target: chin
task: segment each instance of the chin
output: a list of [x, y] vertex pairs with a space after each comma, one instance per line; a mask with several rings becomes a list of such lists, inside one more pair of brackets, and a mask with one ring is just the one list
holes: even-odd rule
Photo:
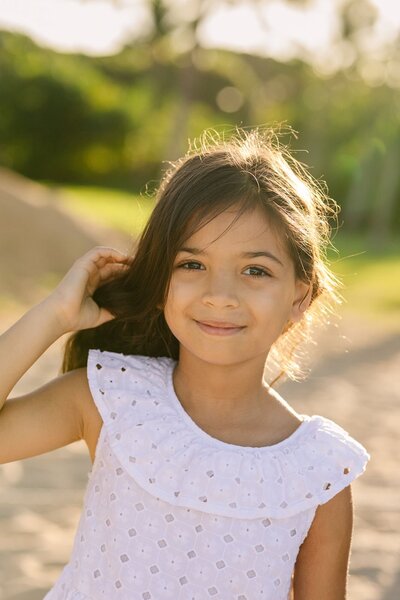
[[181, 344], [180, 349], [180, 356], [182, 356], [182, 353], [190, 355], [198, 360], [209, 364], [223, 366], [227, 366], [232, 365], [243, 362], [247, 360], [252, 357], [240, 356], [236, 353], [222, 352], [221, 349], [217, 349], [217, 347], [214, 351], [206, 350], [205, 349], [204, 353], [200, 352], [198, 348], [193, 350]]

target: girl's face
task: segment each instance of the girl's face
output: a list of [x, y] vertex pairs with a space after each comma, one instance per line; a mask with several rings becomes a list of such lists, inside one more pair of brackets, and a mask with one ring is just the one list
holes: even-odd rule
[[[263, 210], [258, 207], [251, 212], [245, 212], [231, 228], [216, 240], [234, 219], [237, 209], [226, 210], [200, 229], [186, 240], [175, 259], [166, 302], [164, 308], [164, 315], [169, 328], [180, 343], [180, 358], [185, 351], [204, 361], [223, 365], [239, 363], [256, 357], [265, 359], [273, 342], [278, 338], [288, 320], [298, 321], [308, 304], [305, 300], [300, 310], [299, 305], [309, 289], [308, 285], [295, 279], [294, 266], [278, 235], [271, 226]], [[203, 322], [217, 322], [221, 324], [220, 328], [207, 326]]]

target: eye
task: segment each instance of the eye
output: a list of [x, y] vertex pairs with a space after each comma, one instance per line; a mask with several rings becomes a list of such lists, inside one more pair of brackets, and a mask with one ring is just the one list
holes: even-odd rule
[[[202, 266], [200, 262], [194, 261], [187, 261], [178, 265], [177, 264], [177, 268], [190, 271], [191, 270], [200, 270]], [[246, 271], [247, 270], [254, 271], [250, 275], [251, 277], [256, 278], [271, 277], [270, 273], [263, 269], [259, 267], [247, 267]]]
[[257, 274], [252, 274], [250, 275], [251, 277], [260, 278], [267, 276], [269, 277], [270, 275], [267, 271], [261, 268], [257, 267], [249, 267], [245, 270], [255, 271], [256, 273]]
[[[188, 262], [181, 263], [181, 264], [176, 267], [178, 268], [182, 268], [185, 270], [199, 270], [197, 267], [202, 267], [201, 266], [201, 264], [195, 261], [186, 261]], [[196, 267], [194, 269], [189, 266], [190, 265], [194, 265], [198, 266]]]

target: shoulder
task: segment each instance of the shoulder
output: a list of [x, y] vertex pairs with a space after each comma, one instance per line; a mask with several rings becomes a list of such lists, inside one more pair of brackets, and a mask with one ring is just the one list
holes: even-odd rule
[[84, 391], [80, 403], [81, 416], [83, 425], [83, 438], [87, 444], [93, 461], [98, 437], [103, 423], [111, 434], [116, 433], [115, 429], [128, 428], [132, 413], [132, 400], [128, 402], [134, 392], [139, 400], [148, 398], [150, 390], [164, 390], [168, 368], [171, 359], [164, 357], [151, 357], [143, 355], [133, 355], [97, 349], [90, 349], [88, 354], [87, 367], [82, 369], [80, 376]]
[[87, 367], [82, 367], [69, 372], [66, 375], [70, 381], [72, 397], [80, 423], [81, 439], [83, 439], [87, 445], [92, 461], [94, 460], [96, 445], [103, 421], [95, 402], [89, 385], [87, 373]]
[[[280, 465], [282, 472], [282, 478], [288, 482], [285, 503], [285, 511], [288, 516], [309, 508], [318, 507], [316, 516], [328, 514], [329, 521], [331, 509], [344, 507], [338, 504], [341, 499], [347, 500], [347, 508], [351, 506], [350, 490], [349, 485], [364, 473], [370, 456], [365, 447], [348, 433], [343, 427], [326, 417], [315, 415], [302, 415], [303, 421], [291, 434], [288, 428], [284, 441], [273, 447], [273, 453]], [[297, 426], [295, 417], [293, 425]], [[326, 508], [321, 506], [330, 503]], [[314, 526], [318, 526], [317, 519]]]
[[96, 412], [87, 383], [86, 369], [82, 368], [61, 374], [38, 388], [26, 394], [8, 399], [7, 404], [2, 408], [0, 435], [2, 443], [1, 462], [9, 462], [31, 457], [51, 451], [82, 439], [96, 418]]
[[90, 349], [88, 353], [87, 368], [88, 379], [90, 387], [95, 384], [101, 384], [103, 389], [125, 388], [128, 392], [132, 385], [136, 385], [138, 382], [145, 383], [164, 381], [168, 368], [173, 360], [167, 357], [153, 357], [144, 355], [126, 354], [116, 352], [97, 349]]
[[148, 357], [142, 356], [126, 355], [119, 353], [90, 349], [88, 356], [87, 366], [70, 372], [70, 377], [76, 390], [74, 397], [77, 412], [80, 422], [81, 437], [86, 443], [92, 462], [94, 461], [98, 439], [104, 422], [108, 423], [109, 419], [114, 417], [115, 402], [109, 392], [118, 389], [118, 399], [121, 392], [121, 387], [127, 392], [131, 386], [131, 376], [138, 377], [143, 377], [145, 368], [150, 364], [154, 363], [154, 359], [149, 362]]

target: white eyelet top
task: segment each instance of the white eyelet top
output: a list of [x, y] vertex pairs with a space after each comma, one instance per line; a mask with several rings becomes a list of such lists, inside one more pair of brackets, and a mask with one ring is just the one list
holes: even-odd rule
[[153, 358], [91, 349], [88, 358], [88, 380], [93, 397], [103, 421], [84, 499], [84, 504], [70, 560], [44, 600], [287, 600], [297, 554], [313, 520], [317, 506], [326, 502], [363, 473], [370, 456], [365, 448], [336, 423], [320, 415], [302, 415], [303, 421], [292, 435], [280, 443], [262, 447], [246, 447], [226, 443], [207, 434], [186, 413], [175, 393], [172, 376], [176, 361], [166, 357]]

